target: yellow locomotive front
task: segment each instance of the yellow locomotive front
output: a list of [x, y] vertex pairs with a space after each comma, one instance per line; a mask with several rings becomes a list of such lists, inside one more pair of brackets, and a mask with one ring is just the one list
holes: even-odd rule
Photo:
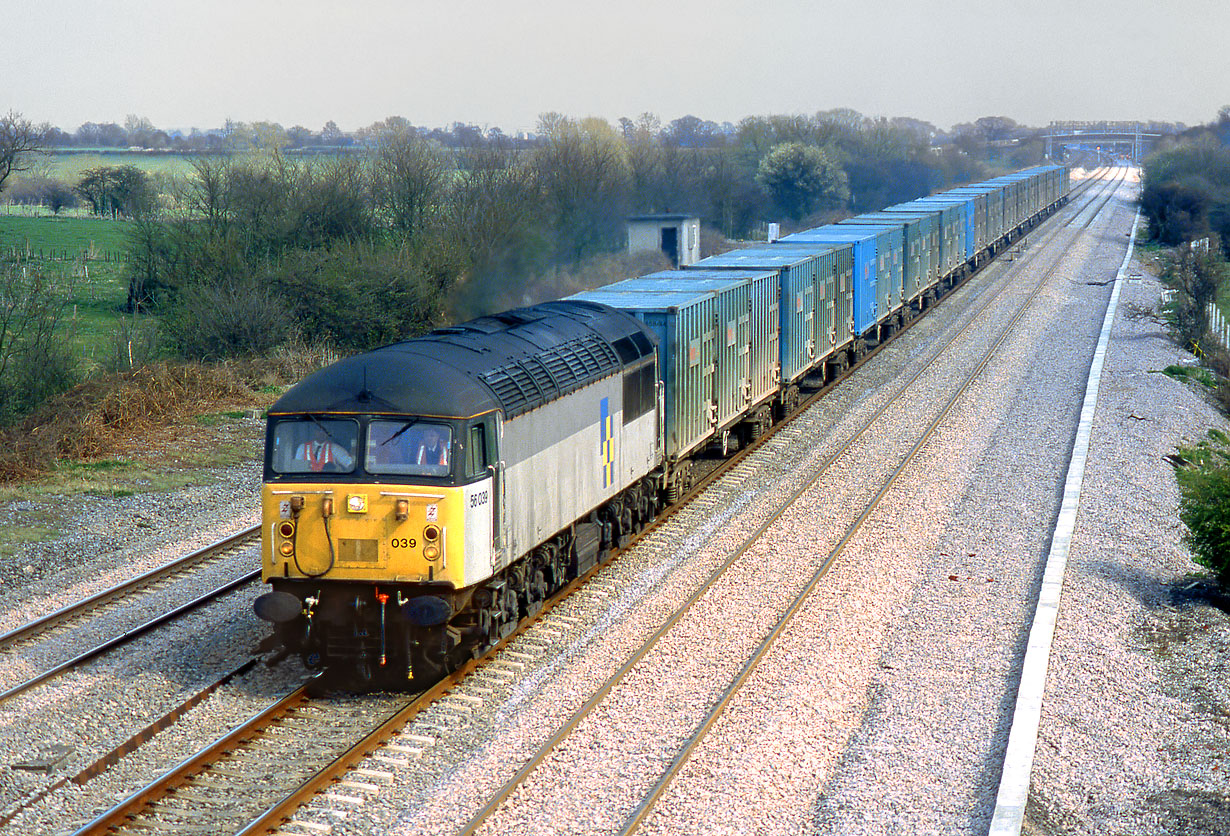
[[[264, 579], [330, 577], [375, 582], [444, 582], [458, 588], [465, 585], [465, 507], [488, 488], [486, 483], [478, 490], [456, 485], [453, 476], [453, 425], [439, 420], [371, 417], [367, 419], [312, 418], [275, 421], [271, 441], [272, 469], [280, 476], [297, 478], [265, 484], [263, 500]], [[481, 479], [487, 475], [485, 461], [471, 462], [470, 475]], [[343, 476], [340, 481], [313, 480], [316, 473], [323, 478]]]
[[288, 648], [301, 654], [309, 668], [330, 668], [342, 685], [395, 687], [409, 680], [435, 678], [457, 662], [457, 653], [488, 638], [489, 624], [463, 617], [477, 584], [491, 575], [495, 507], [492, 469], [495, 414], [466, 418], [320, 413], [270, 416], [262, 504], [262, 575], [273, 591], [258, 599], [256, 613], [274, 624], [278, 638]]

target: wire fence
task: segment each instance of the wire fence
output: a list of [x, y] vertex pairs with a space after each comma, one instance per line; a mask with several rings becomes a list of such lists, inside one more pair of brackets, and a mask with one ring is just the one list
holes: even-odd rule
[[24, 246], [9, 246], [0, 248], [0, 254], [6, 255], [13, 260], [68, 261], [83, 261], [113, 263], [125, 263], [131, 260], [130, 255], [122, 250], [105, 250], [92, 247], [73, 248], [49, 248]]

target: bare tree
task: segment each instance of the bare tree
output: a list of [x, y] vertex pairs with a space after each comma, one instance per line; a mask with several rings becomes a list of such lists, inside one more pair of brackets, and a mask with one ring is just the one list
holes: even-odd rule
[[372, 166], [372, 190], [378, 206], [386, 215], [393, 228], [410, 238], [420, 231], [433, 211], [438, 207], [454, 167], [447, 154], [435, 143], [420, 136], [410, 127], [380, 133]]
[[187, 179], [180, 201], [192, 215], [203, 220], [208, 240], [213, 240], [221, 234], [229, 211], [229, 201], [232, 178], [232, 164], [229, 157], [196, 157], [192, 163], [194, 177]]
[[27, 169], [31, 163], [30, 156], [43, 149], [45, 126], [36, 126], [16, 112], [11, 111], [0, 119], [0, 189], [11, 174]]
[[69, 343], [60, 327], [67, 305], [67, 289], [57, 286], [51, 277], [42, 270], [13, 262], [0, 263], [0, 425], [30, 411], [48, 397], [71, 386], [74, 381], [74, 366]]
[[591, 118], [575, 122], [565, 119], [553, 119], [557, 114], [540, 115], [540, 127], [550, 128], [545, 143], [535, 150], [533, 162], [547, 211], [554, 229], [558, 257], [575, 264], [594, 253], [617, 250], [622, 233], [630, 187], [631, 172], [623, 139], [604, 120]]
[[983, 134], [988, 141], [996, 141], [1010, 138], [1018, 126], [1014, 119], [1002, 116], [989, 116], [977, 119], [974, 124]]
[[466, 280], [452, 301], [454, 313], [467, 318], [522, 303], [521, 296], [526, 284], [522, 279], [540, 267], [544, 245], [540, 238], [541, 202], [536, 175], [530, 166], [519, 163], [515, 153], [488, 146], [461, 150], [459, 172], [447, 202], [448, 222], [445, 227], [453, 238], [455, 251], [465, 254], [468, 265]]

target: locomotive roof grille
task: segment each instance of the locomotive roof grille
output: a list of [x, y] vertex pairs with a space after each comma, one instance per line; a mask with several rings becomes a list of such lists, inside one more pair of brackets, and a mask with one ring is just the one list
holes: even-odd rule
[[618, 371], [622, 365], [619, 357], [609, 344], [596, 336], [585, 336], [513, 361], [480, 375], [480, 379], [491, 388], [509, 418], [522, 414], [594, 381]]
[[484, 317], [337, 361], [295, 385], [268, 409], [270, 415], [341, 413], [354, 414], [371, 413], [468, 417], [499, 409], [508, 417], [519, 415], [632, 365], [639, 367], [654, 351], [656, 340], [646, 326], [625, 312], [592, 302], [562, 300]]

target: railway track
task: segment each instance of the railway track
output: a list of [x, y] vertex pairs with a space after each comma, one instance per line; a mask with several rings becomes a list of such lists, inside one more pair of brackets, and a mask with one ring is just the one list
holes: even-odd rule
[[[31, 666], [19, 664], [19, 655], [40, 656], [62, 659], [22, 679], [1, 677], [0, 703], [27, 691], [59, 674], [79, 666], [154, 630], [244, 586], [259, 580], [260, 571], [244, 572], [151, 618], [144, 616], [146, 608], [140, 596], [153, 594], [186, 575], [225, 561], [259, 537], [259, 528], [253, 526], [81, 600], [63, 607], [0, 635], [0, 659], [6, 659], [6, 669], [12, 671]], [[88, 630], [88, 620], [122, 604], [141, 616], [134, 625], [101, 641], [93, 640], [65, 660], [63, 650], [74, 645], [82, 646], [69, 631], [76, 627], [83, 633]]]
[[[833, 546], [732, 679], [686, 738], [657, 780], [617, 830], [621, 835], [637, 831], [685, 764], [768, 651], [790, 623], [796, 611], [813, 592], [851, 540], [858, 534], [899, 479], [981, 374], [1059, 266], [1058, 260], [1043, 276], [1006, 326], [1001, 327], [994, 341], [984, 349], [958, 389], [954, 391], [855, 518], [849, 522]], [[610, 693], [625, 681], [675, 625], [682, 621], [712, 588], [721, 575], [747, 554], [762, 534], [779, 521], [796, 500], [814, 487], [840, 457], [847, 454], [869, 433], [891, 404], [911, 389], [935, 359], [949, 349], [997, 299], [999, 293], [985, 294], [991, 297], [972, 315], [966, 325], [919, 366], [919, 371], [873, 414], [803, 485], [795, 489], [774, 514], [753, 532], [694, 595], [644, 643], [524, 764], [457, 833], [468, 835], [483, 829], [514, 793], [522, 792], [533, 775], [598, 708]], [[1086, 230], [1122, 181], [1122, 176], [1103, 194], [1096, 195], [1062, 227], [1067, 230], [1074, 221], [1089, 213], [1080, 230]]]
[[[215, 810], [210, 819], [212, 832], [266, 833], [289, 816], [296, 807], [346, 770], [358, 768], [376, 783], [359, 781], [358, 795], [333, 794], [342, 808], [362, 802], [360, 796], [376, 791], [388, 770], [381, 768], [380, 763], [401, 764], [426, 749], [431, 738], [411, 732], [410, 745], [398, 741], [401, 729], [414, 718], [433, 711], [450, 717], [450, 711], [440, 707], [446, 694], [463, 709], [452, 708], [451, 716], [466, 717], [466, 711], [482, 703], [516, 678], [517, 669], [540, 657], [536, 652], [527, 653], [526, 648], [550, 649], [552, 640], [527, 634], [531, 627], [542, 634], [563, 633], [577, 620], [556, 610], [562, 600], [578, 604], [578, 599], [590, 594], [600, 600], [590, 609], [600, 609], [606, 599], [618, 594], [617, 586], [602, 583], [601, 577], [583, 585], [584, 578], [570, 586], [563, 596], [497, 648], [477, 669], [473, 664], [425, 694], [401, 699], [385, 723], [380, 723], [366, 736], [353, 734], [351, 743], [333, 742], [312, 749], [315, 761], [330, 760], [330, 767], [309, 777], [291, 769], [296, 777], [293, 781], [280, 782], [281, 790], [264, 793], [267, 798], [281, 797], [249, 806], [247, 822], [234, 818]], [[220, 783], [203, 792], [183, 792], [174, 788], [189, 786], [189, 780], [208, 787], [220, 775], [237, 780], [236, 775], [261, 776], [268, 785], [270, 772], [258, 765], [279, 763], [279, 755], [253, 754], [264, 748], [256, 742], [265, 738], [275, 742], [284, 736], [307, 741], [310, 728], [303, 720], [317, 710], [304, 711], [301, 694], [297, 692], [219, 741], [216, 745], [186, 761], [164, 777], [77, 831], [78, 834], [112, 832], [119, 828], [156, 828], [158, 832], [176, 832], [176, 824], [186, 825], [183, 832], [192, 832], [192, 823], [200, 821], [200, 815], [187, 812], [171, 798], [176, 794], [193, 804], [202, 804], [205, 797], [244, 798], [253, 793], [231, 785], [225, 792], [219, 792]], [[475, 831], [499, 805], [567, 735], [636, 664], [671, 627], [681, 619], [710, 586], [706, 584], [643, 646], [644, 652], [629, 660], [552, 739], [518, 774], [470, 823], [463, 832]], [[847, 440], [838, 451], [831, 453], [813, 476], [792, 492], [788, 501], [777, 506], [710, 577], [709, 585], [713, 583], [755, 544], [757, 538], [774, 523], [791, 503], [810, 488], [841, 454], [866, 435], [888, 407], [887, 403], [865, 421], [861, 429]], [[792, 443], [814, 434], [815, 427], [787, 429], [792, 424], [781, 424], [748, 450], [739, 452], [726, 466], [715, 469], [677, 507], [692, 507], [696, 515], [703, 517], [722, 504], [722, 500], [695, 502], [697, 498], [724, 475], [743, 466], [743, 459], [766, 443], [780, 431], [795, 436]], [[933, 349], [917, 374], [897, 388], [894, 400], [907, 391], [923, 372], [962, 334], [966, 333], [994, 301], [995, 294], [985, 293], [989, 298], [968, 320], [963, 328], [938, 350]], [[692, 523], [680, 524], [667, 515], [641, 535], [641, 540], [673, 526], [682, 534], [692, 527]], [[1067, 229], [1102, 197], [1095, 194], [1061, 229]], [[350, 717], [340, 724], [335, 715], [332, 720], [324, 722], [324, 727], [335, 728], [339, 725], [362, 724], [357, 717]], [[744, 478], [766, 484], [775, 475], [762, 472], [746, 474]], [[257, 764], [255, 769], [236, 764], [237, 753]], [[816, 392], [803, 406], [809, 405], [832, 388], [833, 384]], [[1085, 222], [1086, 227], [1110, 198], [1106, 196]], [[434, 723], [447, 731], [451, 722], [428, 719], [428, 727]], [[1095, 181], [1089, 180], [1076, 193], [1083, 194], [1094, 186]], [[864, 519], [873, 511], [876, 498], [859, 520]], [[824, 565], [829, 566], [840, 549], [840, 544]], [[992, 346], [984, 356], [982, 366], [995, 350]], [[891, 480], [880, 493], [879, 498], [891, 487]], [[898, 473], [908, 465], [908, 459], [897, 468]], [[1001, 342], [1010, 330], [1010, 326], [1001, 333]], [[599, 574], [606, 565], [596, 568], [592, 574]], [[306, 830], [316, 832], [316, 827], [303, 825]], [[330, 758], [328, 753], [338, 749], [336, 757]], [[997, 293], [1005, 290], [1008, 283], [1004, 282]], [[857, 526], [841, 542], [847, 542]], [[906, 323], [906, 330], [919, 320]], [[262, 807], [261, 812], [253, 813], [254, 807]], [[222, 765], [211, 770], [207, 764]], [[946, 409], [960, 396], [958, 392]], [[579, 602], [580, 609], [585, 609], [585, 602]], [[928, 433], [933, 432], [937, 417]], [[585, 595], [576, 595], [581, 590], [586, 590]], [[1060, 235], [1055, 230], [1050, 237]]]

